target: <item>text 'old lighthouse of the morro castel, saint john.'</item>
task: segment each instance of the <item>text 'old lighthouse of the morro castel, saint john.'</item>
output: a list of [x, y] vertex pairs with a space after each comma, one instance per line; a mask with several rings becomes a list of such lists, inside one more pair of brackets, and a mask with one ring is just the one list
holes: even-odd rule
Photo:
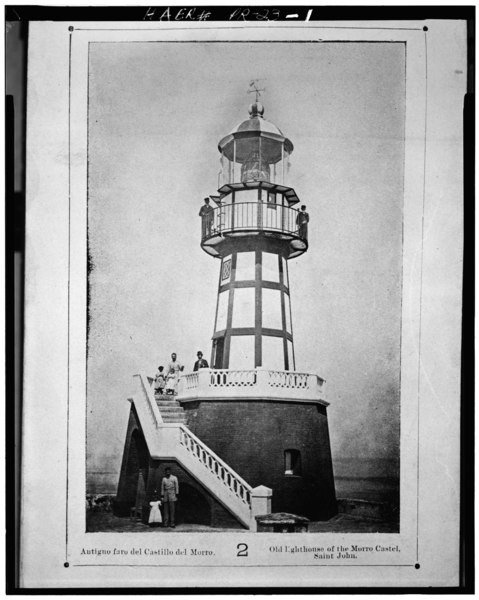
[[[218, 142], [221, 161], [217, 195], [211, 196], [215, 207], [207, 200], [201, 211], [201, 246], [206, 253], [221, 260], [210, 368], [182, 374], [176, 399], [152, 399], [152, 393], [145, 382], [132, 407], [150, 402], [157, 421], [153, 441], [145, 440], [145, 489], [153, 489], [158, 478], [156, 471], [165, 463], [171, 465], [186, 493], [181, 496], [182, 512], [187, 513], [188, 488], [193, 504], [201, 497], [204, 507], [202, 519], [212, 524], [224, 522], [220, 511], [226, 511], [244, 525], [254, 526], [254, 513], [262, 510], [291, 513], [315, 520], [326, 520], [337, 513], [323, 378], [297, 370], [294, 347], [288, 261], [308, 251], [308, 215], [287, 179], [287, 167], [294, 145], [276, 126], [264, 118], [264, 109], [257, 95], [249, 110], [249, 117]], [[130, 420], [121, 473], [127, 478], [129, 450], [136, 421], [143, 421], [138, 409]], [[237, 496], [239, 509], [235, 515], [236, 499], [228, 504], [228, 494]], [[121, 475], [118, 499], [123, 491]], [[179, 432], [173, 433], [175, 421]]]

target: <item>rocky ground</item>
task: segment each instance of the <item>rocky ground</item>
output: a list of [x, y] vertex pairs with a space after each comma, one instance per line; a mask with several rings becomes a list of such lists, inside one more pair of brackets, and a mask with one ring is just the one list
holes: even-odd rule
[[[158, 535], [177, 532], [229, 532], [238, 531], [238, 529], [227, 529], [210, 527], [205, 525], [179, 524], [174, 528], [151, 528], [147, 525], [143, 524], [139, 518], [122, 518], [114, 516], [111, 512], [103, 512], [87, 511], [87, 532], [146, 532]], [[328, 521], [309, 523], [309, 532], [376, 533], [398, 532], [398, 523], [375, 520], [340, 513]]]

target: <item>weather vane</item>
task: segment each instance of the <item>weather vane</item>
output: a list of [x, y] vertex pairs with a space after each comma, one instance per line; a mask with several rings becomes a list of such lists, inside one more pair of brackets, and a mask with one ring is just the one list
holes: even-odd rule
[[255, 101], [258, 102], [260, 96], [260, 92], [262, 92], [266, 91], [266, 88], [260, 88], [258, 87], [259, 81], [265, 80], [263, 79], [254, 79], [250, 82], [249, 87], [252, 88], [248, 90], [247, 93], [256, 93], [256, 97]]

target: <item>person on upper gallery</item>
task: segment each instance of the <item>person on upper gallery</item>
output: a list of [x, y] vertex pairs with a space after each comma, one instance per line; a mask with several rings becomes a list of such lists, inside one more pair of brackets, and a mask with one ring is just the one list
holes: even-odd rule
[[166, 379], [166, 394], [173, 394], [173, 395], [178, 393], [178, 387], [179, 375], [180, 371], [183, 371], [184, 367], [177, 361], [177, 357], [176, 353], [172, 353], [170, 362], [167, 368], [168, 369]]
[[179, 494], [179, 486], [177, 477], [171, 474], [171, 470], [168, 466], [165, 470], [165, 475], [162, 480], [161, 485], [161, 493], [164, 509], [164, 527], [175, 527], [175, 507]]
[[197, 353], [197, 360], [194, 364], [194, 366], [193, 371], [197, 371], [200, 369], [205, 368], [209, 368], [209, 365], [206, 359], [203, 358], [203, 354], [200, 350]]
[[296, 218], [296, 223], [298, 226], [299, 232], [299, 236], [304, 239], [307, 240], [308, 235], [308, 231], [309, 215], [306, 211], [306, 206], [302, 205], [300, 210]]
[[207, 196], [204, 200], [205, 204], [201, 208], [199, 212], [199, 216], [202, 217], [202, 229], [203, 237], [211, 235], [211, 231], [213, 222], [213, 213], [214, 209], [209, 204], [210, 200]]

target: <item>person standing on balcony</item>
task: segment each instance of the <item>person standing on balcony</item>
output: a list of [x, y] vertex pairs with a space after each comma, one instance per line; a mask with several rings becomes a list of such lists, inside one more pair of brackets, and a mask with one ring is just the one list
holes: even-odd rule
[[309, 215], [306, 211], [306, 206], [302, 204], [301, 209], [298, 213], [296, 220], [296, 224], [298, 225], [299, 235], [303, 239], [307, 240], [308, 235], [308, 231]]
[[199, 212], [199, 216], [202, 217], [202, 233], [203, 237], [210, 236], [212, 228], [214, 213], [214, 209], [210, 206], [209, 201], [209, 197], [204, 199], [205, 204], [201, 208]]
[[203, 358], [203, 354], [200, 350], [197, 353], [198, 360], [194, 363], [194, 366], [193, 371], [197, 371], [200, 369], [205, 368], [209, 368], [209, 365], [207, 361]]
[[166, 380], [166, 394], [177, 394], [178, 390], [178, 385], [179, 375], [180, 371], [183, 371], [184, 367], [177, 361], [177, 357], [176, 353], [172, 353], [171, 357], [172, 361], [168, 364], [168, 368]]
[[165, 527], [169, 526], [173, 528], [175, 527], [175, 506], [179, 493], [178, 477], [171, 475], [171, 468], [165, 468], [165, 475], [162, 480], [161, 485], [161, 492], [164, 510], [164, 519]]

